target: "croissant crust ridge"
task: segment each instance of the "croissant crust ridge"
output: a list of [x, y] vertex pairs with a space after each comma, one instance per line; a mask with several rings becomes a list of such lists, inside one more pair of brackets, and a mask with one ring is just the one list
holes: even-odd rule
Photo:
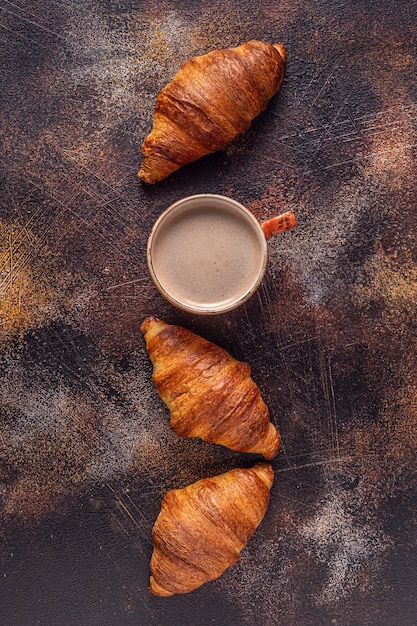
[[212, 51], [203, 55], [193, 57], [185, 61], [171, 81], [161, 90], [156, 99], [152, 129], [142, 144], [142, 161], [138, 176], [144, 182], [153, 184], [160, 181], [179, 168], [208, 154], [225, 148], [237, 135], [246, 131], [252, 122], [267, 106], [269, 101], [281, 86], [284, 79], [286, 58], [286, 49], [283, 43], [271, 44], [263, 41], [251, 40], [237, 47]]

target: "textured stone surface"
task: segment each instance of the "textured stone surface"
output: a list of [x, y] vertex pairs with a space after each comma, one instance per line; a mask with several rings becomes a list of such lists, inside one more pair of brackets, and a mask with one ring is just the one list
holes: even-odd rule
[[[416, 378], [417, 229], [416, 190], [416, 1], [394, 2], [387, 0], [212, 2], [49, 0], [4, 0], [0, 16], [1, 33], [0, 362], [1, 388], [0, 427], [0, 622], [8, 626], [40, 624], [139, 626], [262, 625], [303, 626], [414, 625], [417, 611], [416, 524], [417, 383]], [[276, 476], [269, 512], [237, 563], [219, 579], [186, 596], [161, 601], [147, 594], [152, 527], [165, 491], [255, 460], [199, 441], [178, 439], [169, 428], [168, 416], [151, 383], [151, 370], [138, 326], [149, 313], [190, 328], [249, 363], [284, 441], [274, 465]], [[163, 301], [147, 276], [145, 250], [150, 227], [162, 210], [180, 197], [201, 192], [223, 193], [243, 202], [261, 220], [290, 208], [298, 215], [299, 227], [269, 242], [270, 256], [266, 278], [258, 293], [243, 307], [222, 317], [198, 318], [179, 312]], [[255, 38], [287, 44], [287, 74], [282, 89], [245, 135], [236, 139], [228, 149], [186, 167], [152, 188], [137, 181], [141, 144], [151, 125], [155, 97], [187, 57]]]

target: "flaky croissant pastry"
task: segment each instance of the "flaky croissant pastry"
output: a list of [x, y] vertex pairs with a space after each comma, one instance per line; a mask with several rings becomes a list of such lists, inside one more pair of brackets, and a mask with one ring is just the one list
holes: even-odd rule
[[157, 97], [152, 130], [142, 144], [143, 159], [138, 177], [148, 183], [158, 182], [182, 166], [210, 153], [225, 148], [235, 136], [246, 131], [254, 118], [264, 110], [272, 97], [279, 89], [284, 79], [286, 52], [283, 44], [274, 44], [253, 40], [234, 48], [213, 51], [201, 56], [194, 57], [184, 62], [175, 76], [161, 91]]
[[154, 547], [150, 565], [151, 573], [149, 590], [154, 594], [160, 596], [187, 593], [195, 589], [207, 581], [216, 579], [231, 565], [237, 561], [240, 553], [261, 522], [267, 510], [270, 499], [270, 490], [274, 478], [272, 466], [266, 463], [258, 463], [251, 469], [234, 469], [218, 476], [203, 479], [183, 489], [175, 489], [167, 492], [162, 502], [162, 506], [152, 531]]
[[270, 422], [268, 409], [261, 396], [259, 388], [250, 376], [250, 366], [233, 358], [227, 351], [180, 326], [170, 325], [154, 317], [148, 317], [141, 326], [146, 344], [146, 348], [153, 365], [153, 381], [158, 392], [170, 411], [171, 426], [179, 436], [198, 437], [207, 441], [223, 445], [235, 451], [261, 454], [267, 459], [272, 459], [278, 452], [280, 445], [280, 436], [275, 426]]

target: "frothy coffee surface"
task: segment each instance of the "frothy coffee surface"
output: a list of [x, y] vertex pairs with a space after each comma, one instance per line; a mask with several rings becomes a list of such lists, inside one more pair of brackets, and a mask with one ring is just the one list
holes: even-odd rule
[[264, 246], [263, 235], [245, 213], [208, 204], [195, 208], [183, 208], [179, 211], [173, 211], [159, 226], [154, 234], [152, 250], [152, 266], [160, 284], [170, 296], [188, 306], [211, 309], [220, 309], [244, 296], [263, 273], [264, 263]]

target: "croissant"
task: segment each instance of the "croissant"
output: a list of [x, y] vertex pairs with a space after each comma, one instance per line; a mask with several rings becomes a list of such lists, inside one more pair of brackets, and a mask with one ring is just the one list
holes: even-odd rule
[[170, 411], [171, 426], [178, 435], [189, 437], [198, 437], [204, 440], [226, 446], [235, 451], [261, 454], [267, 459], [272, 459], [278, 452], [280, 445], [280, 436], [275, 426], [270, 422], [268, 409], [261, 396], [259, 388], [250, 376], [250, 366], [233, 358], [227, 351], [180, 326], [170, 325], [154, 317], [148, 317], [141, 325], [148, 354], [153, 364], [153, 381], [158, 392]]
[[167, 492], [162, 502], [161, 510], [152, 529], [154, 548], [150, 564], [151, 573], [149, 591], [155, 595], [168, 596], [190, 592], [206, 582], [218, 578], [226, 569], [237, 561], [240, 553], [261, 522], [267, 510], [270, 499], [270, 491], [274, 477], [272, 465], [265, 463], [259, 463], [250, 469], [234, 469], [217, 476], [200, 480], [182, 489], [175, 489]]
[[246, 131], [254, 118], [260, 114], [280, 87], [284, 78], [286, 51], [283, 44], [271, 44], [253, 40], [234, 48], [213, 51], [201, 56], [194, 57], [184, 62], [175, 76], [157, 95], [152, 131], [143, 141], [142, 150], [143, 159], [138, 177], [146, 183], [158, 182], [184, 165], [227, 146], [235, 136]]

